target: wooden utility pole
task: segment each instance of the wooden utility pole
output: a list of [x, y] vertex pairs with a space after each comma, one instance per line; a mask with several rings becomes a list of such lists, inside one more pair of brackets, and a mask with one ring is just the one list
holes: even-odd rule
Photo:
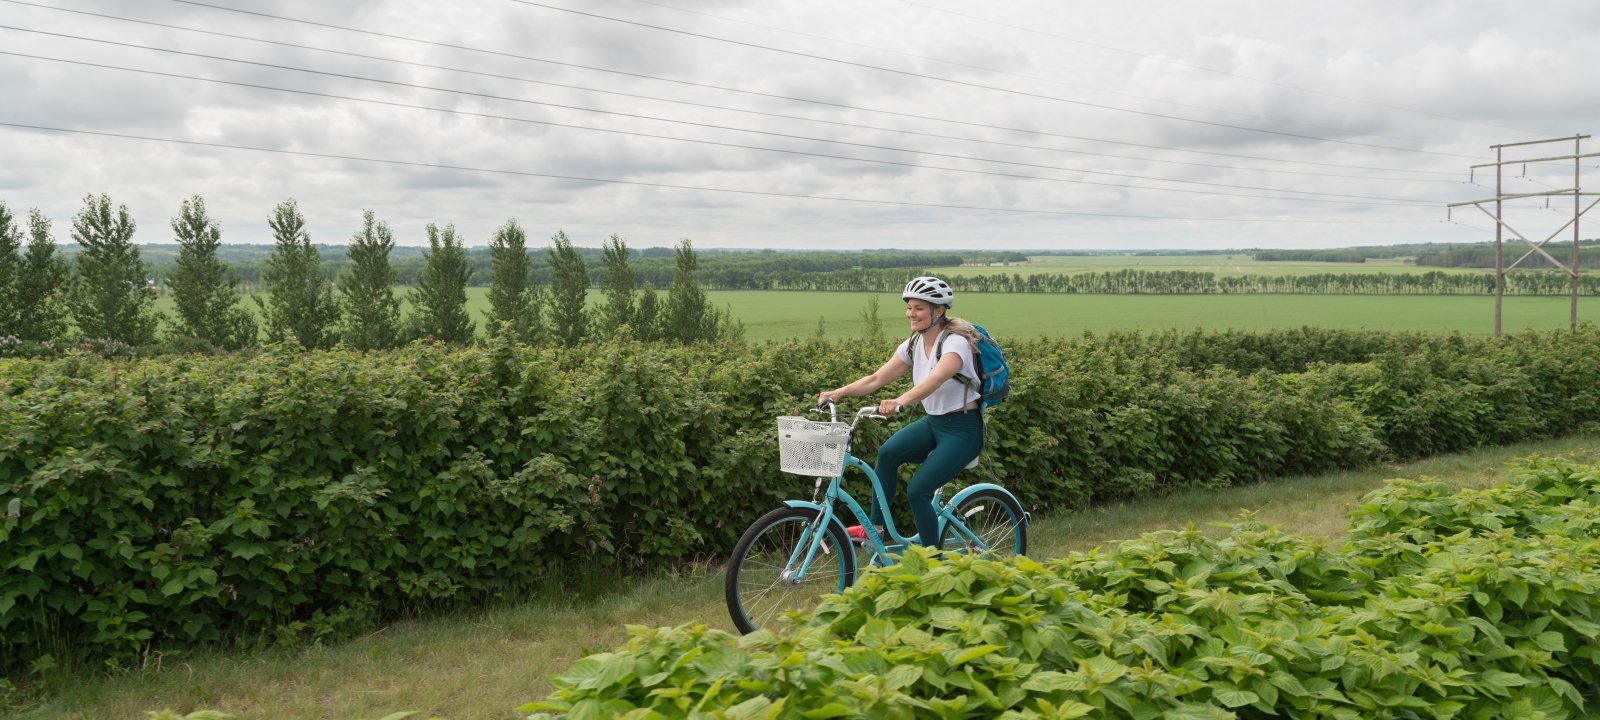
[[[1579, 224], [1582, 215], [1599, 203], [1599, 198], [1582, 207], [1581, 197], [1600, 197], [1598, 192], [1583, 192], [1581, 186], [1581, 160], [1588, 158], [1600, 157], [1600, 153], [1581, 153], [1581, 143], [1590, 135], [1577, 135], [1568, 137], [1490, 146], [1496, 153], [1496, 162], [1471, 166], [1474, 174], [1478, 168], [1495, 167], [1496, 174], [1494, 198], [1449, 204], [1450, 208], [1473, 205], [1489, 215], [1495, 222], [1495, 271], [1494, 334], [1499, 337], [1502, 333], [1502, 306], [1506, 274], [1537, 252], [1555, 267], [1569, 275], [1571, 286], [1570, 326], [1575, 331], [1578, 319], [1577, 305], [1580, 286], [1578, 272], [1580, 252]], [[1505, 201], [1526, 198], [1569, 196], [1573, 198], [1572, 216], [1567, 222], [1540, 242], [1536, 243], [1507, 223], [1504, 210]], [[1503, 185], [1503, 168], [1508, 165], [1567, 161], [1573, 161], [1573, 183], [1571, 188], [1528, 193], [1506, 194]], [[1504, 155], [1505, 148], [1528, 146], [1569, 141], [1573, 143], [1573, 153], [1568, 155], [1505, 160]], [[1572, 230], [1572, 248], [1570, 262], [1563, 263], [1545, 250], [1544, 246], [1569, 226]], [[1503, 232], [1508, 230], [1531, 248], [1508, 266], [1503, 261]], [[1491, 201], [1495, 204], [1492, 213], [1483, 206]]]

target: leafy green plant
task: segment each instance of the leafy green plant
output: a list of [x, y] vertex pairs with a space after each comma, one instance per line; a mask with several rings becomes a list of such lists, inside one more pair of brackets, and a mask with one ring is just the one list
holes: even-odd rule
[[1191, 530], [1151, 534], [1106, 553], [1080, 553], [1043, 564], [1024, 559], [1006, 565], [963, 556], [935, 557], [915, 547], [895, 566], [871, 569], [857, 585], [827, 599], [796, 627], [738, 637], [700, 627], [636, 629], [626, 647], [582, 659], [556, 681], [551, 698], [521, 708], [533, 718], [649, 717], [1232, 718], [1271, 717], [1370, 718], [1578, 717], [1597, 699], [1596, 624], [1591, 600], [1600, 584], [1600, 549], [1587, 522], [1572, 521], [1600, 511], [1593, 497], [1600, 469], [1536, 459], [1496, 489], [1450, 493], [1427, 483], [1397, 483], [1373, 495], [1358, 514], [1354, 538], [1338, 549], [1243, 520], [1218, 539]]
[[[599, 567], [631, 572], [686, 559], [723, 556], [748, 522], [783, 499], [809, 494], [811, 482], [777, 472], [771, 418], [795, 412], [818, 389], [882, 363], [890, 342], [658, 345], [620, 338], [603, 345], [528, 347], [503, 334], [484, 347], [456, 348], [417, 344], [385, 352], [305, 351], [289, 345], [238, 356], [113, 359], [77, 352], [54, 358], [0, 360], [0, 508], [8, 508], [0, 528], [0, 672], [21, 673], [39, 656], [133, 668], [197, 645], [310, 642], [346, 636], [385, 619], [519, 592]], [[1300, 358], [1342, 342], [1352, 363], [1312, 365], [1303, 372], [1187, 365], [1210, 351], [1175, 351], [1163, 336], [1103, 343], [1056, 339], [1008, 341], [1017, 389], [991, 416], [988, 457], [967, 477], [1004, 483], [1037, 512], [1132, 496], [1233, 484], [1487, 442], [1519, 433], [1570, 431], [1600, 418], [1600, 333], [1592, 328], [1492, 340], [1421, 340], [1414, 358], [1399, 349], [1416, 339], [1311, 333], [1195, 340], [1195, 347], [1257, 347], [1261, 358]], [[855, 450], [869, 456], [894, 427], [875, 423], [856, 435]], [[1418, 546], [1448, 533], [1396, 528], [1370, 531]], [[1585, 523], [1579, 510], [1539, 510], [1539, 523]], [[1336, 584], [1302, 590], [1315, 603], [1349, 592]], [[1363, 562], [1396, 563], [1409, 557], [1398, 550]]]

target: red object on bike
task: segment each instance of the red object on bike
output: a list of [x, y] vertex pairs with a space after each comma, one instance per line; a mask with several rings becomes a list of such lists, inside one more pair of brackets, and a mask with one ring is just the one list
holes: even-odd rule
[[846, 527], [846, 533], [852, 540], [865, 540], [867, 536], [865, 528], [860, 525]]

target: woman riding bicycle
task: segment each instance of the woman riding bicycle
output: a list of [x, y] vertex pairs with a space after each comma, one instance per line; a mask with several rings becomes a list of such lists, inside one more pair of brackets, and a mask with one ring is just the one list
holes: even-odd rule
[[[842, 397], [870, 395], [911, 370], [913, 387], [898, 396], [880, 401], [877, 412], [889, 416], [906, 406], [920, 401], [927, 415], [899, 429], [878, 451], [875, 471], [881, 483], [885, 502], [892, 503], [897, 491], [900, 465], [921, 462], [906, 489], [921, 544], [928, 545], [938, 543], [937, 510], [932, 501], [933, 493], [976, 459], [983, 446], [983, 427], [975, 389], [967, 384], [977, 377], [972, 353], [978, 334], [968, 322], [948, 316], [954, 293], [949, 284], [937, 277], [919, 277], [910, 281], [903, 290], [907, 319], [913, 333], [878, 370], [840, 388], [819, 393], [818, 404]], [[881, 527], [886, 509], [874, 501], [870, 520]], [[865, 530], [858, 525], [846, 529], [853, 539], [865, 539]]]

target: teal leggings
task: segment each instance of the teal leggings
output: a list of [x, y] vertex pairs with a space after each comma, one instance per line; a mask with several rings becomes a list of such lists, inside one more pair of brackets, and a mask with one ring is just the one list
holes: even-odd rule
[[[933, 492], [950, 481], [982, 451], [983, 431], [981, 416], [977, 410], [934, 416], [926, 416], [902, 428], [880, 447], [875, 470], [883, 489], [886, 501], [891, 505], [896, 497], [901, 464], [921, 462], [907, 486], [908, 498], [921, 544], [932, 545], [938, 542], [937, 511], [932, 502]], [[876, 524], [883, 525], [884, 509], [879, 506], [875, 497], [870, 518]]]

